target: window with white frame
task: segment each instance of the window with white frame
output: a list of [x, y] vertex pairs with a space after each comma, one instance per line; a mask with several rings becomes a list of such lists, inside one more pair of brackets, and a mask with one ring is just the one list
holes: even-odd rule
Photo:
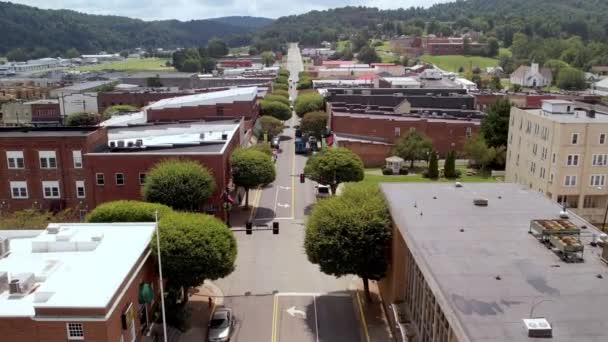
[[100, 186], [106, 185], [105, 184], [105, 178], [103, 173], [96, 173], [96, 184]]
[[58, 181], [44, 181], [42, 182], [43, 192], [43, 197], [46, 198], [60, 198], [59, 183]]
[[605, 133], [601, 133], [599, 136], [599, 144], [603, 145], [604, 143], [605, 145], [606, 139], [606, 135]]
[[124, 185], [124, 181], [125, 181], [123, 173], [116, 173], [115, 176], [115, 181], [116, 185]]
[[24, 169], [24, 158], [23, 151], [8, 151], [6, 152], [7, 160], [7, 164], [9, 169]]
[[11, 181], [10, 183], [11, 193], [11, 197], [14, 199], [24, 199], [28, 198], [27, 183], [28, 182], [22, 181]]
[[40, 167], [44, 169], [53, 169], [57, 167], [56, 155], [55, 151], [39, 151], [39, 153]]
[[81, 323], [67, 323], [66, 325], [67, 335], [67, 339], [70, 340], [84, 340], [84, 331], [83, 324]]
[[595, 154], [593, 155], [592, 156], [592, 166], [603, 166], [607, 165], [608, 161], [608, 154]]
[[400, 127], [395, 127], [394, 129], [394, 133], [395, 137], [399, 137], [400, 135]]
[[472, 136], [472, 128], [470, 127], [466, 127], [465, 134], [466, 137], [469, 138]]
[[73, 152], [72, 150], [73, 162], [74, 168], [81, 168], [83, 167], [82, 152], [79, 150], [74, 150]]
[[79, 198], [84, 198], [86, 197], [85, 186], [85, 182], [83, 181], [76, 181], [76, 197]]
[[541, 179], [544, 179], [545, 177], [546, 171], [544, 167], [542, 167], [541, 166], [539, 175]]
[[566, 186], [576, 186], [576, 180], [577, 176], [575, 175], [568, 175], [564, 177], [566, 178], [565, 179], [564, 184]]
[[533, 145], [532, 152], [535, 157], [537, 154], [538, 146], [535, 142]]
[[605, 182], [605, 175], [591, 175], [590, 178], [590, 186], [603, 186]]
[[578, 144], [579, 137], [579, 133], [572, 133], [571, 138], [571, 144], [575, 145]]
[[567, 157], [567, 161], [566, 165], [569, 166], [578, 166], [579, 159], [579, 155], [568, 155]]
[[548, 149], [546, 147], [542, 147], [541, 158], [541, 160], [545, 160], [547, 159]]

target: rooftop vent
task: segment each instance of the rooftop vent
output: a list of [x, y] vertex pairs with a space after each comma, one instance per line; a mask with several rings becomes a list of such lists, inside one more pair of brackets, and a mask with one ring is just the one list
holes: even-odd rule
[[591, 118], [595, 118], [596, 112], [594, 109], [590, 109], [592, 110], [587, 111], [587, 117]]
[[122, 148], [124, 148], [125, 144], [126, 143], [122, 140], [118, 140], [120, 141], [117, 141], [117, 147]]
[[206, 140], [205, 139], [205, 133], [200, 133], [199, 135], [199, 139], [202, 141]]
[[136, 147], [142, 147], [143, 145], [143, 139], [137, 139], [135, 143]]
[[463, 184], [460, 182], [455, 182], [455, 187], [459, 188], [463, 187]]
[[35, 277], [33, 273], [22, 273], [14, 275], [9, 283], [9, 293], [12, 295], [24, 295], [28, 293], [33, 286], [35, 281]]
[[114, 148], [116, 147], [116, 143], [114, 141], [110, 141], [109, 146], [111, 147], [109, 148]]
[[133, 141], [128, 141], [127, 144], [128, 147], [133, 147], [134, 145]]
[[6, 238], [1, 238], [0, 236], [0, 259], [3, 258], [9, 254], [10, 250], [10, 240]]
[[476, 206], [481, 206], [485, 207], [488, 206], [488, 199], [482, 198], [477, 198], [473, 200], [473, 204]]
[[531, 318], [529, 319], [523, 319], [524, 324], [528, 333], [528, 337], [547, 338], [552, 338], [552, 328], [548, 321], [544, 318]]
[[0, 294], [1, 294], [9, 289], [8, 280], [8, 276], [7, 272], [0, 272]]
[[227, 140], [228, 138], [228, 134], [224, 133], [223, 133], [221, 137], [222, 140]]
[[46, 228], [48, 234], [57, 234], [60, 230], [60, 226], [56, 225], [52, 225], [54, 226], [48, 226], [47, 229]]

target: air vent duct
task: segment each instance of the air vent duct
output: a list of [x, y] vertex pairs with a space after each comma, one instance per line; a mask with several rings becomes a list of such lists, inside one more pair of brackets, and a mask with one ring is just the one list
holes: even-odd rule
[[476, 206], [481, 206], [485, 207], [488, 206], [488, 199], [482, 198], [477, 198], [473, 200], [473, 204]]

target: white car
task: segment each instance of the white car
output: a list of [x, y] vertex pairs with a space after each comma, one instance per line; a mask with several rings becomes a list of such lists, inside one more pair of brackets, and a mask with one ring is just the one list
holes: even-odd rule
[[330, 196], [331, 195], [331, 191], [329, 186], [327, 185], [317, 184], [316, 186], [315, 184], [316, 193], [316, 197], [319, 198], [325, 198]]

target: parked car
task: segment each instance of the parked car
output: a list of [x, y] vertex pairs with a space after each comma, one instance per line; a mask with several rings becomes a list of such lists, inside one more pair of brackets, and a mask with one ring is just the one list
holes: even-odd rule
[[209, 323], [208, 332], [208, 342], [225, 342], [229, 341], [232, 333], [235, 322], [232, 311], [231, 309], [224, 307], [218, 307], [214, 312], [212, 317]]
[[315, 184], [316, 192], [316, 197], [319, 198], [325, 198], [330, 196], [331, 195], [330, 188], [328, 185], [317, 184], [316, 186]]
[[276, 149], [274, 148], [279, 149], [280, 145], [280, 138], [278, 137], [273, 137], [271, 140], [271, 148]]

